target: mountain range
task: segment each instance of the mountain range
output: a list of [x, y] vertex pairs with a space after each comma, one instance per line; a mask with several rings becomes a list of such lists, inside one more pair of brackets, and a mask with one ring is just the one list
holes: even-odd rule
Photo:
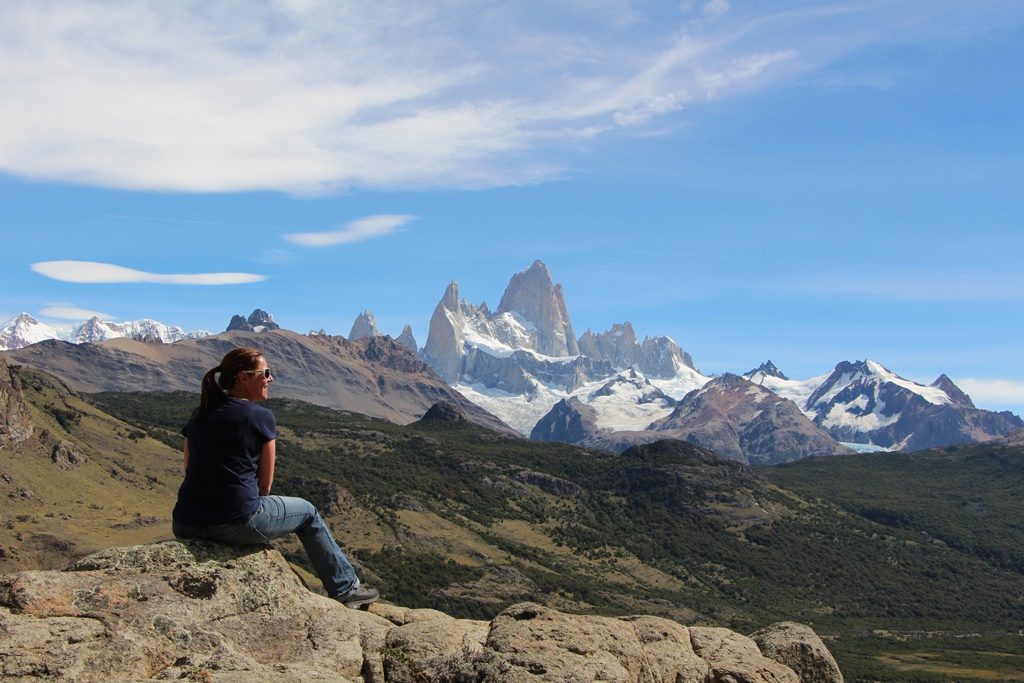
[[[408, 324], [396, 341], [380, 334], [372, 311], [364, 310], [353, 323], [348, 339], [318, 331], [304, 336], [283, 330], [264, 309], [232, 317], [224, 334], [211, 336], [147, 320], [116, 324], [93, 318], [73, 328], [53, 329], [23, 313], [0, 328], [0, 346], [14, 361], [56, 373], [81, 391], [194, 389], [195, 381], [231, 343], [248, 343], [265, 349], [280, 372], [276, 393], [405, 423], [419, 418], [436, 399], [452, 400], [481, 424], [541, 440], [561, 441], [616, 451], [660, 439], [674, 438], [695, 443], [742, 462], [775, 463], [815, 455], [878, 450], [915, 450], [998, 438], [1024, 428], [1024, 421], [1011, 413], [981, 410], [944, 373], [928, 386], [905, 379], [873, 360], [841, 361], [832, 371], [804, 380], [792, 380], [770, 361], [744, 374], [704, 375], [691, 356], [667, 335], [638, 339], [630, 321], [614, 324], [606, 331], [575, 334], [561, 285], [554, 283], [546, 265], [539, 260], [511, 278], [496, 310], [461, 299], [457, 281], [449, 283], [432, 315], [426, 345], [420, 350]], [[230, 336], [260, 334], [259, 339]], [[163, 350], [150, 342], [166, 342]]]
[[80, 323], [63, 326], [48, 325], [37, 320], [27, 313], [22, 313], [0, 325], [0, 351], [19, 349], [46, 340], [56, 339], [79, 344], [126, 337], [142, 341], [171, 343], [182, 340], [209, 336], [209, 332], [200, 330], [189, 332], [178, 326], [167, 325], [151, 319], [121, 322], [104, 321], [95, 316]]
[[873, 360], [839, 362], [831, 372], [802, 381], [789, 379], [770, 361], [743, 375], [708, 376], [699, 371], [690, 355], [668, 336], [647, 337], [639, 342], [630, 322], [617, 323], [604, 333], [588, 330], [576, 340], [561, 286], [554, 283], [545, 264], [539, 260], [512, 277], [496, 311], [460, 299], [457, 281], [450, 282], [434, 311], [421, 357], [463, 394], [532, 439], [561, 441], [621, 450], [631, 445], [671, 437], [690, 441], [745, 462], [778, 462], [814, 454], [837, 454], [860, 450], [914, 450], [1001, 437], [1024, 427], [1024, 421], [1010, 413], [981, 410], [944, 374], [927, 386], [905, 379]]

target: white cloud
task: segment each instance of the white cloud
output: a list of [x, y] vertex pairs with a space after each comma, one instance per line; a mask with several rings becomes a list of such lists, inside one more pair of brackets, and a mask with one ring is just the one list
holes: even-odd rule
[[64, 320], [69, 320], [78, 321], [95, 317], [105, 320], [109, 320], [113, 318], [110, 314], [85, 308], [77, 307], [71, 304], [54, 302], [49, 304], [40, 310], [41, 315]]
[[159, 274], [141, 271], [112, 264], [70, 260], [58, 260], [33, 263], [31, 269], [35, 272], [55, 280], [66, 282], [95, 284], [106, 283], [146, 283], [192, 285], [218, 285], [245, 284], [263, 281], [267, 278], [263, 275], [244, 273]]
[[285, 239], [302, 246], [311, 247], [324, 247], [361, 241], [389, 234], [397, 230], [416, 217], [408, 215], [385, 215], [370, 216], [347, 223], [340, 230], [325, 232], [295, 233], [285, 234]]
[[812, 74], [858, 50], [891, 42], [927, 41], [1021, 23], [1024, 5], [1009, 2], [978, 12], [968, 4], [935, 0], [924, 9], [874, 0], [850, 0], [839, 6], [797, 5], [781, 10], [771, 3], [731, 8], [726, 0], [701, 3], [702, 22], [616, 0], [560, 3], [556, 30], [549, 11], [525, 3], [454, 0], [442, 4], [384, 0], [373, 3], [336, 3], [307, 0], [132, 2], [8, 0], [0, 4], [0, 173], [123, 188], [199, 192], [278, 190], [296, 193], [326, 192], [354, 185], [376, 187], [476, 187], [529, 183], [560, 176], [564, 171], [549, 161], [570, 130], [609, 136], [623, 125], [640, 126], [707, 95], [718, 98]]
[[956, 384], [968, 394], [977, 405], [1013, 405], [1024, 406], [1024, 380], [987, 379], [966, 378], [955, 380]]

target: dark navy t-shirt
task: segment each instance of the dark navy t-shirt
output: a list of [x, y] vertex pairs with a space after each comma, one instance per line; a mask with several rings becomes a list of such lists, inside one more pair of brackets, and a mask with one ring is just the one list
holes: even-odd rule
[[181, 433], [188, 439], [189, 456], [185, 477], [178, 493], [178, 500], [173, 512], [173, 521], [190, 526], [202, 526], [247, 520], [257, 509], [259, 501], [257, 470], [261, 451], [265, 443], [276, 438], [276, 421], [271, 411], [246, 400], [229, 397], [221, 404], [212, 409], [204, 418], [188, 420]]

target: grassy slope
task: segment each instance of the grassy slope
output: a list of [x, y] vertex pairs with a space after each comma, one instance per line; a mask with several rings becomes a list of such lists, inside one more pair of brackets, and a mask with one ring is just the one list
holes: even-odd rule
[[[180, 476], [180, 453], [90, 405], [49, 375], [22, 368], [20, 372], [35, 431], [31, 439], [0, 451], [0, 567], [2, 573], [24, 568], [63, 566], [69, 559], [104, 547], [148, 542], [169, 536], [170, 513]], [[51, 460], [52, 447], [59, 442], [68, 443], [88, 461], [65, 471]]]

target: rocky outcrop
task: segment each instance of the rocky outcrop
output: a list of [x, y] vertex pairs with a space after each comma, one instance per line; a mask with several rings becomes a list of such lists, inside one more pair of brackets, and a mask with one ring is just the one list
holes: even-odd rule
[[567, 310], [561, 285], [553, 283], [546, 265], [537, 259], [530, 267], [512, 277], [500, 301], [496, 314], [509, 313], [517, 314], [530, 323], [536, 336], [535, 344], [532, 348], [545, 355], [558, 357], [579, 355], [579, 349]]
[[351, 341], [377, 336], [380, 334], [376, 326], [375, 318], [371, 310], [367, 309], [360, 313], [355, 320], [351, 328], [348, 338]]
[[818, 635], [806, 625], [790, 622], [779, 622], [756, 632], [750, 636], [765, 656], [786, 665], [798, 675], [802, 683], [831, 683], [836, 681], [843, 682], [843, 676], [835, 660]]
[[225, 331], [256, 331], [256, 332], [280, 329], [280, 325], [273, 321], [272, 315], [261, 309], [257, 308], [246, 318], [239, 314], [233, 315]]
[[772, 464], [814, 455], [842, 454], [853, 452], [838, 443], [802, 413], [795, 404], [737, 375], [725, 374], [686, 396], [669, 416], [650, 425], [649, 430], [703, 446], [724, 456], [751, 463]]
[[601, 431], [597, 424], [597, 414], [594, 408], [582, 403], [577, 397], [573, 396], [566, 399], [560, 400], [536, 425], [530, 435], [530, 440], [547, 441], [556, 441], [568, 443], [579, 443]]
[[403, 328], [402, 332], [396, 340], [396, 342], [404, 346], [414, 353], [418, 353], [418, 348], [417, 343], [410, 325], [406, 324]]
[[438, 402], [430, 407], [424, 415], [417, 423], [420, 424], [447, 424], [451, 425], [456, 424], [467, 422], [466, 415], [453, 404], [446, 402]]
[[607, 361], [617, 370], [635, 367], [649, 377], [662, 378], [675, 377], [682, 367], [694, 368], [692, 357], [667, 336], [647, 337], [642, 342], [638, 342], [630, 321], [614, 324], [608, 331], [596, 334], [588, 330], [578, 340], [580, 352], [595, 359]]
[[8, 364], [4, 358], [0, 357], [0, 448], [21, 442], [29, 438], [33, 432], [33, 425], [30, 412], [24, 397], [19, 376]]
[[234, 314], [231, 319], [225, 331], [253, 331], [252, 327], [248, 322], [245, 317], [239, 314]]
[[[350, 610], [307, 589], [278, 552], [269, 549], [231, 547], [205, 542], [168, 541], [149, 545], [108, 549], [84, 558], [65, 571], [27, 571], [0, 577], [0, 680], [119, 681], [163, 680], [272, 681], [294, 682], [314, 680], [381, 682], [460, 681], [610, 681], [660, 683], [842, 681], [837, 668], [832, 678], [818, 678], [820, 669], [806, 666], [807, 657], [794, 659], [785, 640], [767, 639], [763, 650], [753, 640], [724, 629], [688, 627], [661, 617], [641, 616], [617, 618], [566, 614], [531, 602], [510, 606], [489, 622], [455, 619], [441, 612], [376, 603], [367, 611]], [[802, 679], [782, 658], [801, 668]]]
[[801, 680], [795, 672], [787, 666], [764, 655], [752, 639], [724, 628], [710, 627], [693, 627], [688, 630], [694, 652], [710, 664], [711, 670], [710, 680], [723, 682], [766, 683], [801, 683]]
[[630, 322], [616, 323], [606, 332], [594, 334], [589, 328], [578, 340], [578, 345], [581, 353], [598, 360], [608, 361], [614, 367], [622, 369], [632, 366], [636, 362], [636, 358], [638, 345], [635, 332]]
[[640, 345], [637, 354], [636, 366], [639, 370], [649, 377], [664, 378], [675, 377], [683, 367], [695, 369], [692, 358], [689, 354], [681, 349], [671, 337], [663, 336], [657, 337], [646, 337]]
[[929, 386], [935, 388], [942, 390], [950, 399], [953, 403], [970, 408], [976, 408], [976, 407], [969, 395], [959, 388], [947, 375], [943, 373]]
[[88, 457], [76, 450], [73, 444], [64, 441], [54, 444], [51, 450], [51, 460], [59, 469], [68, 470], [88, 462]]
[[767, 377], [772, 377], [784, 380], [790, 379], [769, 359], [758, 367], [743, 374], [744, 377], [758, 384], [763, 382], [758, 380]]
[[614, 370], [607, 361], [598, 361], [583, 355], [565, 359], [554, 359], [536, 355], [528, 351], [518, 350], [506, 355], [497, 356], [475, 347], [468, 350], [459, 363], [459, 373], [463, 381], [472, 384], [478, 383], [489, 388], [495, 388], [513, 394], [532, 394], [534, 386], [533, 382], [538, 381], [550, 386], [556, 386], [572, 392], [588, 382], [615, 374]]

